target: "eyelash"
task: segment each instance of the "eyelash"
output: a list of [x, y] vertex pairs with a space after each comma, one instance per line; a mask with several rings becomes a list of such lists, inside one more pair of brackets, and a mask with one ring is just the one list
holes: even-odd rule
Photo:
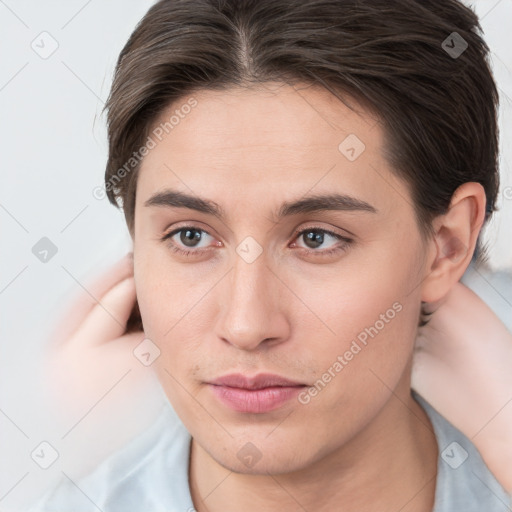
[[[329, 256], [345, 250], [353, 241], [350, 239], [327, 229], [313, 226], [296, 232], [294, 234], [294, 240], [298, 238], [304, 234], [312, 231], [330, 235], [342, 242], [343, 242], [343, 245], [324, 250], [323, 251], [311, 249], [299, 248], [308, 253], [315, 253], [324, 256]], [[197, 226], [183, 226], [164, 235], [161, 239], [162, 242], [168, 241], [175, 235], [187, 229], [198, 231], [210, 235], [207, 231], [196, 227]], [[183, 256], [192, 256], [210, 249], [188, 250], [184, 250], [177, 247], [174, 243], [170, 242], [167, 245], [172, 251]]]

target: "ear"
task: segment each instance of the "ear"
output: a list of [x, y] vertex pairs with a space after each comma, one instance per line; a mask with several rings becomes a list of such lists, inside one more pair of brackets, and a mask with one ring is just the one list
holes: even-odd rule
[[447, 213], [435, 218], [433, 224], [435, 235], [429, 243], [430, 247], [429, 256], [427, 260], [426, 275], [422, 285], [422, 295], [421, 300], [425, 302], [435, 302], [444, 298], [455, 284], [459, 281], [470, 263], [485, 216], [486, 197], [484, 188], [481, 184], [474, 182], [467, 182], [458, 187], [454, 193]]

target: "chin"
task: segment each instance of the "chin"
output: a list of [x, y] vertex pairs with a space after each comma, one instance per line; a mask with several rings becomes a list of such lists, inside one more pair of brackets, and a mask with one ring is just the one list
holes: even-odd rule
[[279, 450], [271, 446], [265, 446], [260, 449], [256, 447], [257, 443], [260, 447], [262, 443], [247, 441], [242, 444], [240, 448], [236, 449], [235, 453], [231, 452], [233, 445], [231, 444], [219, 453], [209, 451], [210, 457], [223, 467], [228, 470], [238, 474], [255, 475], [279, 475], [301, 470], [314, 461], [303, 459], [298, 459], [296, 446], [281, 446]]

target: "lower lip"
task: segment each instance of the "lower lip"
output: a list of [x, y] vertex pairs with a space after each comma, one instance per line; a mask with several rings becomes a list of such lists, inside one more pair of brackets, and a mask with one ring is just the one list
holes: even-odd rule
[[219, 385], [210, 385], [209, 386], [220, 401], [232, 409], [239, 412], [254, 413], [265, 413], [277, 409], [296, 396], [305, 386], [275, 387], [269, 387], [256, 390], [250, 390]]

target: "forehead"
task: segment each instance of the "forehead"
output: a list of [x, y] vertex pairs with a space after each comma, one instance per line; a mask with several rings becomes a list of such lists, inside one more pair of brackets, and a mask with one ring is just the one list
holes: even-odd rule
[[[189, 152], [219, 150], [223, 147], [242, 150], [250, 146], [261, 145], [284, 151], [288, 150], [302, 158], [303, 149], [312, 147], [337, 148], [340, 141], [349, 134], [355, 134], [365, 142], [368, 152], [377, 149], [382, 143], [382, 134], [377, 117], [362, 109], [351, 97], [347, 99], [357, 112], [349, 108], [339, 99], [321, 87], [269, 83], [247, 88], [234, 88], [223, 91], [201, 90], [175, 102], [162, 112], [155, 124], [163, 126], [171, 117], [174, 112], [182, 110], [191, 97], [198, 105], [187, 109], [187, 114], [176, 117], [172, 129], [174, 144], [174, 151]], [[182, 139], [186, 139], [187, 145], [181, 145]]]
[[[137, 187], [137, 201], [139, 205], [157, 191], [166, 187], [196, 192], [221, 204], [225, 203], [227, 193], [230, 201], [255, 202], [270, 198], [279, 193], [292, 199], [309, 192], [324, 193], [333, 189], [357, 197], [386, 209], [385, 191], [389, 196], [406, 193], [404, 184], [392, 175], [382, 154], [383, 132], [378, 119], [351, 99], [347, 99], [357, 111], [353, 110], [323, 88], [277, 84], [266, 84], [252, 88], [236, 88], [223, 91], [201, 90], [174, 103], [163, 111], [153, 127], [161, 137], [143, 160]], [[193, 108], [183, 106], [193, 104]]]

